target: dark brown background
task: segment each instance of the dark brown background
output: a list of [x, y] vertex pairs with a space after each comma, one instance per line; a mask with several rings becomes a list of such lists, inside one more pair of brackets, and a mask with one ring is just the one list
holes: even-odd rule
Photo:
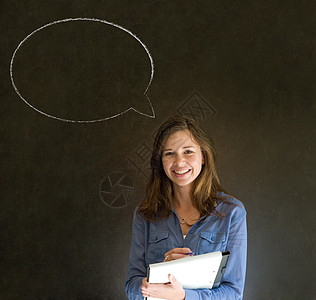
[[[176, 112], [191, 114], [214, 139], [218, 150], [217, 166], [224, 187], [244, 202], [248, 213], [248, 264], [244, 299], [312, 299], [314, 295], [315, 233], [314, 153], [315, 121], [315, 6], [313, 1], [198, 1], [187, 3], [176, 1], [1, 1], [1, 8], [1, 182], [0, 222], [1, 230], [0, 263], [0, 299], [125, 299], [124, 285], [128, 264], [132, 212], [144, 195], [145, 180], [148, 175], [148, 153], [154, 131], [167, 116]], [[154, 78], [148, 93], [157, 117], [153, 119], [130, 112], [112, 120], [87, 124], [62, 122], [43, 116], [25, 104], [14, 91], [9, 76], [10, 60], [15, 49], [25, 37], [39, 27], [56, 20], [78, 17], [100, 18], [121, 25], [137, 35], [148, 47], [155, 64]], [[76, 118], [92, 118], [119, 111], [134, 104], [144, 112], [151, 113], [140, 91], [149, 80], [150, 66], [144, 49], [131, 38], [107, 28], [73, 23], [66, 27], [51, 28], [31, 39], [17, 55], [15, 69], [17, 83], [34, 105], [61, 117]]]

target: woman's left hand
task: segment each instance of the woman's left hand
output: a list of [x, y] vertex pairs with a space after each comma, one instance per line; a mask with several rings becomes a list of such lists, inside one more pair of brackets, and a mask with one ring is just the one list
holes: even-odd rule
[[142, 289], [142, 293], [144, 297], [163, 298], [163, 299], [174, 300], [184, 300], [185, 298], [185, 292], [181, 285], [172, 274], [169, 274], [169, 283], [162, 284], [160, 283], [151, 283], [145, 282], [143, 281]]

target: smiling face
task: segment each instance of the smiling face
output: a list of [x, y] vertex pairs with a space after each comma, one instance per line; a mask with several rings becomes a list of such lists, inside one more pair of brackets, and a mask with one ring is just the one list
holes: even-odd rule
[[181, 130], [174, 133], [169, 136], [162, 150], [162, 158], [163, 168], [167, 176], [172, 182], [174, 187], [178, 187], [191, 186], [193, 182], [198, 176], [200, 173], [202, 168], [203, 158], [201, 148], [192, 138], [190, 131], [186, 129], [187, 130]]

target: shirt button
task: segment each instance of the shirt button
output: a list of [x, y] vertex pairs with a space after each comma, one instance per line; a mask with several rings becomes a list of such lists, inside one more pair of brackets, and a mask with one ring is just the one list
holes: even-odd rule
[[213, 235], [211, 238], [211, 241], [215, 242], [213, 241], [215, 241], [215, 237]]

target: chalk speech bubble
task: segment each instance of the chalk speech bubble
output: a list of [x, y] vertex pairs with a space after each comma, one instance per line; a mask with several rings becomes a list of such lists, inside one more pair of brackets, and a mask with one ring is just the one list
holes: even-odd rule
[[[49, 23], [37, 29], [24, 38], [19, 44], [13, 53], [10, 64], [10, 76], [12, 85], [18, 95], [28, 106], [47, 117], [66, 122], [88, 123], [108, 120], [119, 116], [131, 110], [146, 117], [155, 118], [155, 112], [147, 93], [153, 79], [154, 71], [154, 64], [150, 53], [146, 46], [135, 34], [119, 25], [104, 20], [92, 18], [69, 18]], [[93, 116], [76, 118], [70, 118], [60, 114], [75, 113], [81, 115], [91, 110], [92, 106], [96, 107], [99, 116], [95, 117], [96, 111]], [[75, 24], [79, 28], [74, 29], [69, 27], [60, 32], [53, 30], [47, 32], [47, 28], [55, 28], [59, 24]], [[144, 54], [144, 49], [149, 59], [150, 69], [150, 77], [148, 82], [148, 72], [145, 60], [138, 54]], [[97, 28], [86, 30], [83, 24], [102, 24], [103, 29]], [[104, 35], [109, 35], [111, 41], [104, 39]], [[54, 44], [56, 40], [60, 43], [54, 49]], [[25, 68], [25, 62], [27, 58], [29, 68]], [[143, 67], [141, 74], [136, 74], [140, 70], [139, 66]], [[109, 25], [106, 33], [104, 29], [104, 25]], [[69, 99], [76, 99], [77, 103], [73, 101], [69, 103]], [[58, 49], [62, 45], [66, 45], [64, 49]], [[81, 37], [82, 31], [85, 31], [85, 36]], [[15, 81], [19, 81], [19, 90]], [[27, 54], [23, 55], [22, 47]], [[40, 33], [45, 33], [44, 39]], [[33, 43], [29, 43], [31, 36]], [[148, 109], [151, 113], [144, 113]], [[51, 94], [47, 95], [48, 90]], [[96, 47], [96, 41], [99, 43]]]

